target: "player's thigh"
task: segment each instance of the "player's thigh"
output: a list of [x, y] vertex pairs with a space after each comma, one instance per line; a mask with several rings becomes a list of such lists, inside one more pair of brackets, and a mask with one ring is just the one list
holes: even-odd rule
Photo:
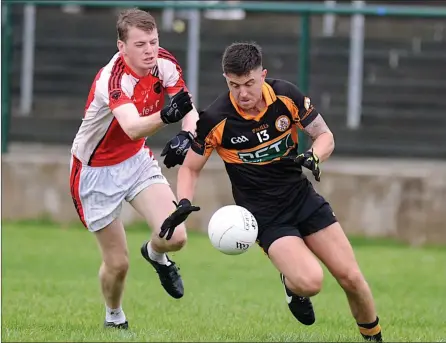
[[[161, 225], [164, 221], [176, 208], [174, 202], [176, 198], [167, 180], [163, 175], [158, 163], [152, 156], [149, 150], [145, 149], [141, 166], [141, 171], [137, 181], [130, 191], [126, 199], [135, 209], [139, 214], [143, 216], [156, 235], [160, 232]], [[183, 223], [177, 227], [171, 240], [171, 242], [186, 240], [186, 231]]]
[[[154, 234], [154, 237], [157, 237], [160, 231], [161, 226], [164, 221], [176, 208], [174, 202], [176, 199], [169, 185], [161, 183], [157, 183], [149, 186], [137, 194], [130, 203], [140, 215], [142, 215], [153, 230]], [[178, 244], [182, 245], [187, 239], [186, 230], [184, 223], [177, 226], [172, 237], [169, 242], [172, 244]]]
[[322, 285], [323, 275], [323, 271], [319, 263], [313, 254], [308, 248], [302, 239], [300, 233], [296, 227], [290, 226], [291, 227], [281, 226], [283, 227], [269, 228], [265, 230], [259, 240], [259, 245], [264, 248], [271, 261], [278, 271], [283, 274], [286, 278], [295, 288], [304, 289], [308, 292], [314, 294], [318, 293]]
[[304, 236], [305, 243], [312, 252], [318, 257], [331, 273], [345, 289], [353, 289], [359, 285], [364, 280], [355, 257], [354, 251], [339, 222], [333, 220], [333, 212], [330, 206], [325, 205], [318, 211], [314, 215], [310, 220], [311, 224], [310, 227], [314, 232]]
[[118, 273], [126, 273], [129, 264], [127, 243], [124, 226], [120, 219], [116, 219], [102, 229], [95, 232], [95, 236], [99, 245], [103, 261], [107, 268], [111, 269]]
[[83, 224], [92, 232], [97, 231], [107, 226], [114, 220], [119, 217], [126, 192], [115, 183], [114, 176], [111, 175], [109, 167], [92, 167], [83, 165], [78, 161], [74, 159], [71, 172], [70, 181], [71, 193], [76, 210]]

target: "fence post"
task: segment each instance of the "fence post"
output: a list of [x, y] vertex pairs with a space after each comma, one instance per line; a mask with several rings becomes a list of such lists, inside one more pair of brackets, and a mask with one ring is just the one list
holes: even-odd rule
[[187, 63], [187, 82], [189, 90], [194, 98], [194, 103], [198, 108], [199, 104], [199, 78], [200, 70], [199, 72], [200, 64], [199, 60], [200, 56], [200, 31], [201, 11], [197, 9], [193, 9], [188, 11], [188, 28]]
[[10, 87], [11, 65], [12, 43], [12, 32], [11, 9], [9, 2], [4, 2], [2, 6], [2, 49], [2, 54], [1, 71], [2, 75], [1, 80], [1, 92], [2, 100], [1, 107], [2, 111], [1, 116], [2, 116], [1, 135], [1, 152], [4, 153], [8, 151], [9, 135], [11, 111]]
[[[350, 129], [357, 129], [360, 127], [362, 114], [363, 78], [364, 50], [364, 26], [365, 20], [364, 15], [358, 14], [354, 14], [351, 19], [349, 62], [348, 83], [347, 108], [347, 127]], [[365, 6], [365, 1], [352, 1], [353, 5], [360, 8]]]
[[[299, 42], [299, 57], [298, 74], [299, 78], [298, 83], [299, 88], [304, 95], [309, 92], [310, 59], [311, 58], [310, 49], [310, 13], [302, 13], [301, 18], [301, 36]], [[298, 153], [301, 153], [307, 150], [308, 139], [305, 133], [298, 129]]]
[[36, 14], [36, 7], [30, 3], [24, 6], [23, 26], [22, 51], [21, 79], [20, 102], [20, 114], [24, 116], [29, 116], [32, 110], [33, 102], [34, 71], [35, 36]]

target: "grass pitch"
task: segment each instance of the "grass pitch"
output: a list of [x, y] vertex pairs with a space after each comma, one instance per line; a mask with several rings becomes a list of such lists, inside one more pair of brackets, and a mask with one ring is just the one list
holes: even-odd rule
[[[2, 341], [50, 341], [54, 342], [85, 341], [91, 342], [120, 341], [257, 341], [308, 341], [313, 342], [344, 341], [362, 341], [349, 310], [344, 293], [326, 270], [323, 291], [313, 299], [316, 312], [316, 323], [310, 327], [301, 326], [288, 311], [278, 274], [257, 246], [242, 256], [224, 256], [213, 248], [205, 235], [190, 233], [187, 248], [171, 257], [180, 265], [185, 285], [185, 297], [180, 300], [171, 299], [162, 288], [154, 271], [141, 257], [139, 251], [140, 245], [148, 236], [148, 232], [138, 227], [127, 230], [130, 253], [130, 267], [123, 304], [131, 329], [127, 332], [103, 329], [104, 309], [97, 278], [100, 256], [93, 235], [78, 227], [64, 228], [38, 223], [2, 224]], [[373, 290], [379, 312], [385, 341], [446, 341], [446, 248], [417, 249], [383, 241], [356, 239], [352, 241], [362, 269]]]

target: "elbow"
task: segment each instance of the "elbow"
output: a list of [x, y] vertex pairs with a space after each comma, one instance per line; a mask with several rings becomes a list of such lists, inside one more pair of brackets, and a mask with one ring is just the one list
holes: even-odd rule
[[126, 135], [133, 141], [137, 140], [141, 138], [141, 131], [139, 128], [140, 125], [129, 120], [123, 121], [125, 120], [121, 120], [120, 122], [119, 120], [119, 125]]
[[333, 152], [335, 148], [335, 142], [333, 133], [330, 131], [331, 139], [331, 152]]
[[135, 141], [144, 137], [144, 136], [141, 130], [136, 126], [130, 126], [124, 129], [123, 127], [123, 129], [129, 138], [133, 141]]
[[335, 144], [333, 133], [330, 131], [326, 131], [316, 138], [313, 142], [313, 146], [317, 144], [317, 149], [321, 155], [323, 160], [324, 160], [330, 156], [334, 150]]
[[333, 133], [331, 131], [327, 132], [328, 144], [329, 142], [327, 152], [329, 156], [333, 153], [335, 146], [335, 142]]
[[182, 177], [194, 180], [198, 178], [200, 173], [201, 169], [197, 169], [190, 166], [189, 166], [187, 162], [182, 165], [181, 165], [178, 172], [179, 177]]
[[142, 138], [142, 136], [136, 132], [132, 131], [128, 131], [130, 132], [127, 132], [128, 137], [133, 141], [135, 141], [141, 138]]
[[193, 169], [185, 163], [183, 163], [179, 168], [179, 174], [184, 175], [186, 175], [192, 177], [197, 177], [199, 173], [199, 172]]

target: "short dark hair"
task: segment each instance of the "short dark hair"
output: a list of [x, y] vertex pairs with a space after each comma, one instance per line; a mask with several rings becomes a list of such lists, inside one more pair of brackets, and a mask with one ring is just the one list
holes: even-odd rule
[[135, 27], [144, 31], [150, 33], [157, 27], [156, 22], [154, 18], [150, 13], [140, 9], [136, 8], [128, 9], [121, 12], [118, 17], [116, 25], [117, 35], [119, 40], [126, 42], [128, 35], [128, 31], [130, 27]]
[[224, 74], [234, 74], [238, 76], [243, 76], [249, 74], [253, 70], [258, 68], [262, 66], [262, 50], [260, 46], [253, 42], [242, 42], [238, 43], [233, 43], [225, 49], [222, 59], [222, 66]]

